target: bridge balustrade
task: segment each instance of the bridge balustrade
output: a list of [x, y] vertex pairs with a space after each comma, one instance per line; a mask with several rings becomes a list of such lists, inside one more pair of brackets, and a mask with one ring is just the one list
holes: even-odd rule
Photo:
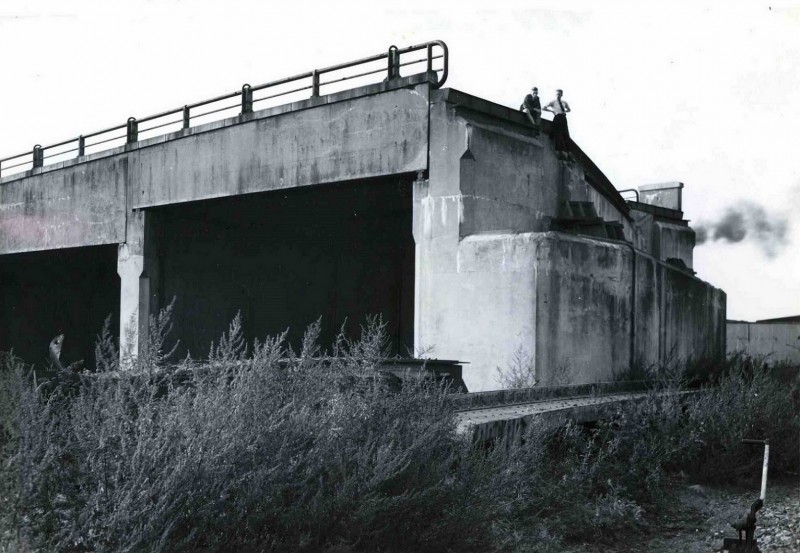
[[434, 88], [441, 87], [447, 79], [449, 58], [446, 44], [442, 41], [432, 41], [404, 48], [390, 47], [386, 52], [360, 59], [253, 86], [246, 84], [239, 90], [156, 114], [138, 118], [130, 117], [125, 123], [45, 146], [37, 144], [32, 150], [0, 159], [0, 178], [137, 142], [141, 140], [180, 131], [208, 123], [237, 116], [245, 116], [253, 111], [306, 99], [319, 97], [323, 91], [327, 94], [355, 88], [383, 80], [389, 80], [426, 72], [436, 75]]

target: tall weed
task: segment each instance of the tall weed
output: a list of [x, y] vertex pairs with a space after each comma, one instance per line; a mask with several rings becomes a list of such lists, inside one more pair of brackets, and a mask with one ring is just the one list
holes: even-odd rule
[[[469, 441], [455, 434], [455, 418], [439, 384], [410, 376], [393, 392], [377, 370], [385, 340], [383, 325], [373, 319], [360, 341], [337, 340], [337, 357], [326, 357], [318, 347], [319, 323], [308, 328], [301, 352], [293, 353], [284, 344], [285, 335], [254, 343], [247, 356], [238, 316], [204, 365], [165, 366], [164, 342], [156, 337], [146, 359], [137, 359], [130, 371], [109, 371], [82, 380], [76, 390], [61, 386], [48, 393], [21, 374], [20, 444], [13, 462], [22, 489], [17, 499], [18, 525], [24, 538], [43, 551], [316, 551], [339, 547], [366, 550], [467, 550], [488, 544], [488, 507], [482, 496], [487, 479], [478, 480]], [[112, 367], [115, 354], [107, 346], [102, 367]], [[169, 327], [157, 320], [151, 330], [163, 336]]]
[[[757, 477], [761, 454], [741, 445], [741, 438], [768, 438], [773, 446], [770, 465], [775, 472], [798, 469], [800, 418], [784, 379], [791, 371], [773, 369], [753, 360], [732, 361], [701, 389], [685, 394], [685, 374], [676, 363], [668, 369], [648, 368], [646, 373], [659, 383], [646, 397], [619, 409], [611, 418], [590, 428], [572, 424], [553, 429], [540, 421], [528, 424], [522, 440], [499, 442], [487, 452], [456, 432], [456, 417], [446, 389], [433, 381], [407, 375], [399, 386], [377, 370], [385, 354], [386, 335], [379, 319], [369, 319], [359, 340], [347, 340], [342, 333], [327, 354], [319, 344], [320, 321], [309, 326], [299, 352], [287, 347], [284, 334], [247, 344], [237, 315], [204, 362], [169, 364], [171, 332], [168, 311], [152, 321], [140, 356], [121, 356], [107, 326], [98, 338], [96, 375], [43, 382], [11, 355], [4, 358], [0, 390], [0, 540], [30, 551], [554, 551], [565, 542], [604, 539], [638, 525], [646, 513], [660, 508], [672, 473], [683, 470], [702, 482]], [[518, 376], [530, 376], [529, 364], [520, 355]]]

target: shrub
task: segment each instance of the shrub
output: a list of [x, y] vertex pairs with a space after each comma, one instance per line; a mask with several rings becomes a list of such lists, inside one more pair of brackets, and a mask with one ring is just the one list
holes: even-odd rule
[[506, 506], [495, 542], [513, 550], [556, 551], [562, 541], [607, 540], [611, 534], [638, 525], [646, 511], [658, 512], [669, 496], [671, 474], [683, 470], [702, 482], [758, 481], [763, 451], [740, 444], [743, 437], [768, 438], [771, 444], [770, 468], [773, 474], [797, 470], [800, 432], [800, 416], [784, 383], [756, 360], [749, 359], [743, 368], [732, 362], [713, 384], [687, 395], [684, 390], [685, 379], [679, 366], [649, 372], [659, 382], [641, 401], [626, 404], [614, 416], [589, 429], [571, 425], [553, 430], [536, 423], [530, 425], [522, 442], [497, 448], [504, 453], [496, 462], [496, 486], [509, 492], [500, 502]]
[[456, 432], [456, 418], [445, 388], [435, 382], [407, 375], [399, 386], [376, 370], [384, 354], [385, 335], [380, 321], [370, 320], [358, 342], [339, 337], [327, 355], [318, 345], [319, 322], [310, 326], [297, 353], [285, 344], [285, 334], [248, 345], [243, 339], [239, 316], [209, 352], [208, 361], [169, 365], [169, 309], [151, 323], [143, 357], [124, 357], [121, 371], [118, 351], [107, 326], [98, 338], [96, 375], [44, 381], [11, 356], [4, 357], [0, 383], [0, 535], [7, 547], [43, 551], [439, 551], [457, 550], [554, 551], [565, 542], [605, 538], [638, 525], [646, 511], [658, 510], [672, 471], [685, 470], [704, 482], [759, 475], [760, 454], [740, 444], [742, 437], [769, 438], [773, 447], [770, 465], [774, 471], [796, 470], [800, 420], [785, 381], [792, 371], [771, 369], [753, 360], [732, 361], [711, 384], [687, 396], [681, 391], [683, 374], [676, 368], [646, 371], [660, 384], [639, 402], [628, 404], [608, 420], [589, 428], [571, 424], [555, 429], [538, 420], [528, 424], [522, 440], [500, 442], [487, 452]]
[[16, 372], [20, 363], [12, 354], [0, 353], [0, 552], [4, 552], [6, 548], [10, 551], [13, 547], [18, 546], [15, 515], [17, 502], [19, 497], [19, 474], [11, 460], [18, 450], [20, 437], [18, 424], [19, 402], [19, 390], [16, 385], [20, 376]]
[[536, 376], [535, 363], [533, 357], [520, 345], [513, 353], [506, 369], [496, 368], [496, 372], [495, 379], [502, 389], [511, 389], [528, 388], [536, 386], [539, 382]]
[[[446, 550], [487, 546], [489, 517], [476, 467], [480, 464], [467, 441], [455, 433], [455, 418], [438, 383], [407, 377], [398, 391], [391, 391], [375, 368], [383, 353], [383, 327], [373, 320], [359, 342], [337, 341], [334, 358], [322, 355], [317, 345], [319, 323], [311, 326], [299, 354], [286, 349], [282, 336], [253, 344], [248, 357], [237, 318], [203, 365], [185, 364], [170, 370], [163, 364], [162, 341], [148, 356], [160, 364], [139, 362], [130, 372], [105, 372], [83, 380], [75, 390], [61, 385], [48, 395], [28, 377], [21, 377], [21, 441], [14, 465], [23, 491], [18, 498], [18, 521], [23, 535], [43, 551], [317, 551], [335, 547], [368, 550]], [[185, 382], [173, 384], [178, 375]]]

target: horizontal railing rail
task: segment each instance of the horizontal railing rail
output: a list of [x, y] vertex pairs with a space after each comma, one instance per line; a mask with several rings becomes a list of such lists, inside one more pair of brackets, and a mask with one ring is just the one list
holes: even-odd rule
[[[618, 191], [623, 197], [623, 198], [627, 200], [630, 199], [630, 195], [633, 194], [637, 200], [634, 201], [639, 202], [639, 193], [638, 189], [632, 188], [631, 189], [627, 189], [619, 190]], [[627, 197], [624, 195], [628, 195]]]
[[[252, 113], [255, 105], [269, 107], [268, 101], [289, 103], [302, 99], [319, 97], [324, 86], [330, 93], [370, 84], [367, 79], [383, 75], [388, 82], [401, 77], [401, 68], [413, 68], [412, 74], [432, 72], [437, 76], [434, 87], [441, 88], [448, 76], [449, 56], [446, 44], [438, 40], [403, 48], [392, 46], [384, 53], [253, 86], [246, 84], [239, 90], [141, 118], [130, 117], [125, 123], [45, 146], [35, 145], [32, 150], [0, 159], [0, 178], [66, 160], [136, 142], [141, 138], [150, 138], [237, 115]], [[354, 68], [359, 68], [355, 74], [340, 74]]]

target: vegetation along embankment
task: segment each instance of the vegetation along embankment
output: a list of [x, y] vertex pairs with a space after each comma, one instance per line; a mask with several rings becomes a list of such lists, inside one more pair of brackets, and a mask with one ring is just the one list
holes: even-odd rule
[[319, 323], [309, 327], [300, 351], [292, 351], [281, 335], [246, 345], [237, 318], [210, 351], [209, 361], [168, 364], [169, 313], [167, 309], [152, 325], [145, 353], [120, 371], [120, 356], [107, 329], [98, 338], [95, 371], [71, 376], [33, 368], [9, 354], [2, 356], [0, 399], [0, 551], [254, 551], [552, 551], [575, 542], [605, 540], [645, 526], [669, 504], [671, 475], [684, 472], [700, 483], [760, 478], [761, 454], [739, 444], [743, 437], [769, 438], [772, 445], [770, 468], [774, 475], [797, 471], [800, 429], [797, 368], [772, 366], [739, 356], [711, 372], [698, 393], [688, 397], [675, 394], [683, 382], [681, 370], [651, 369], [649, 376], [660, 379], [659, 394], [621, 409], [614, 417], [591, 428], [568, 425], [556, 429], [530, 424], [522, 441], [479, 446], [455, 431], [456, 417], [445, 387], [428, 379], [408, 377], [399, 387], [374, 369], [383, 355], [384, 334], [381, 323], [370, 320], [358, 342], [340, 338], [325, 352], [318, 345]]

